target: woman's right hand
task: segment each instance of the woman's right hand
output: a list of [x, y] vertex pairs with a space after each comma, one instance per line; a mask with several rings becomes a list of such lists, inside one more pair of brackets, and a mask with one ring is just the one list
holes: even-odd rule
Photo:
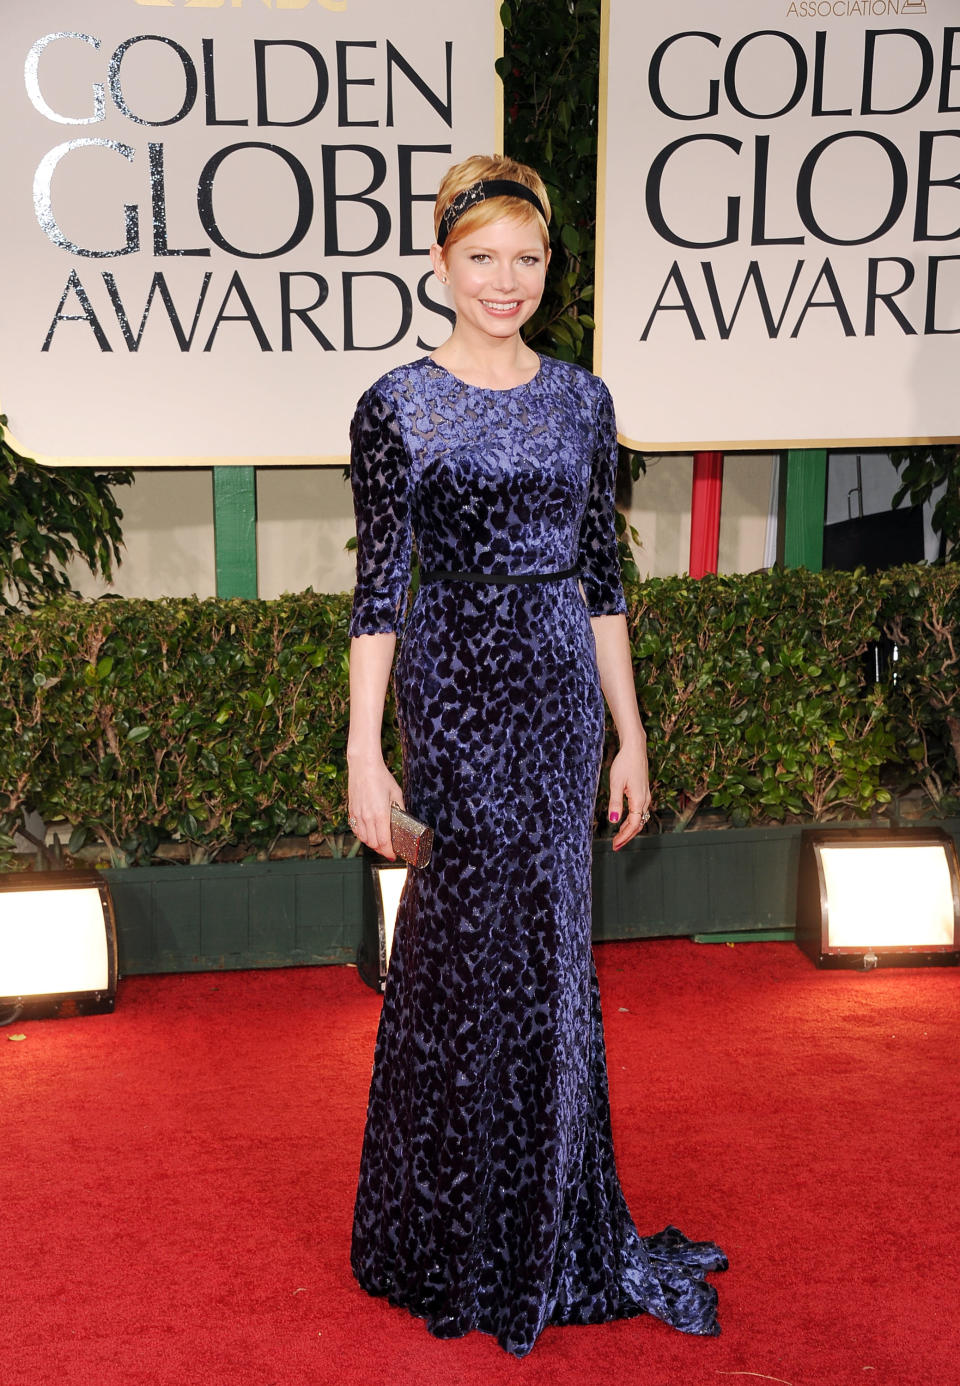
[[348, 821], [353, 832], [363, 843], [391, 861], [397, 859], [392, 847], [390, 819], [391, 803], [396, 802], [401, 808], [405, 807], [402, 790], [381, 757], [355, 762], [348, 759]]

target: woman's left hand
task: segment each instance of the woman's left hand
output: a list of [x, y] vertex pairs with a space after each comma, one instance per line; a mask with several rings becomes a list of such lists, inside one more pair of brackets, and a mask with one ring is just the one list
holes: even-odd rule
[[619, 821], [621, 825], [613, 840], [613, 849], [617, 850], [644, 828], [649, 818], [651, 806], [648, 764], [645, 746], [621, 747], [611, 765], [609, 774], [610, 796], [608, 815], [611, 822]]

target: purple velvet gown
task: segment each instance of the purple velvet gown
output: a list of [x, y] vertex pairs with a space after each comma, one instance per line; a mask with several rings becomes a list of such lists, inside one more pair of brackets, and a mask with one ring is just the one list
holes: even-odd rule
[[[547, 1324], [592, 1323], [649, 1312], [686, 1333], [717, 1334], [715, 1289], [702, 1278], [727, 1260], [713, 1243], [691, 1243], [672, 1226], [652, 1238], [639, 1236], [620, 1189], [612, 1145], [600, 1001], [591, 945], [591, 837], [602, 755], [604, 708], [590, 616], [625, 612], [614, 522], [616, 438], [612, 401], [604, 384], [584, 369], [545, 357], [531, 382], [504, 391], [473, 387], [425, 357], [386, 374], [362, 397], [352, 425], [352, 478], [359, 550], [350, 633], [401, 632], [394, 670], [406, 808], [436, 829], [429, 866], [409, 871], [400, 907], [378, 1034], [355, 1211], [351, 1264], [362, 1288], [422, 1316], [433, 1335], [452, 1338], [479, 1328], [517, 1357], [527, 1354]], [[404, 622], [413, 541], [423, 570], [516, 574], [579, 568], [579, 575], [531, 584], [440, 580], [422, 582]]]

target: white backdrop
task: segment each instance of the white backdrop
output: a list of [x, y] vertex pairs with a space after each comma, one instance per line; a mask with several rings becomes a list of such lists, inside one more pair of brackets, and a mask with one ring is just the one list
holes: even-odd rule
[[20, 447], [43, 460], [100, 463], [315, 462], [343, 457], [354, 403], [379, 372], [440, 345], [453, 319], [440, 286], [428, 273], [433, 195], [444, 171], [456, 158], [500, 147], [500, 98], [493, 65], [501, 38], [496, 0], [462, 0], [439, 7], [430, 0], [56, 0], [4, 5], [0, 25], [0, 100], [5, 231], [0, 266], [0, 401]]
[[597, 366], [613, 390], [623, 440], [650, 451], [954, 439], [960, 434], [960, 393], [956, 385], [960, 327], [960, 7], [955, 0], [677, 0], [658, 4], [606, 0], [599, 203]]

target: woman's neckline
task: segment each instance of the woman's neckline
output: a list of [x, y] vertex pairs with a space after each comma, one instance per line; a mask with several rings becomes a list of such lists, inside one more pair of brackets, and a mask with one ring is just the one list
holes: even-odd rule
[[424, 362], [437, 368], [468, 389], [482, 391], [486, 393], [507, 394], [524, 389], [538, 381], [543, 373], [545, 359], [540, 353], [536, 353], [539, 362], [537, 370], [531, 378], [514, 386], [504, 387], [492, 387], [476, 385], [463, 379], [441, 363], [435, 360], [432, 356], [428, 355], [423, 358]]

